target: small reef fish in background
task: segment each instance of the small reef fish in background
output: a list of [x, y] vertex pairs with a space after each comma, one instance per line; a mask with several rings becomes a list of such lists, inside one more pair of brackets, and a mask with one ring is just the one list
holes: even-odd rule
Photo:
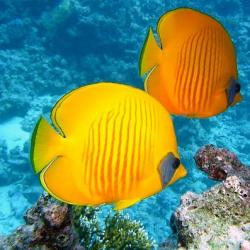
[[167, 109], [171, 114], [180, 115], [191, 117], [208, 117], [213, 116], [225, 111], [228, 107], [234, 105], [242, 99], [240, 92], [240, 85], [237, 81], [237, 69], [235, 49], [233, 44], [228, 34], [222, 25], [212, 17], [189, 8], [180, 8], [166, 13], [159, 19], [157, 27], [161, 48], [159, 48], [150, 27], [141, 54], [139, 65], [139, 72], [141, 76], [150, 71], [149, 75], [145, 78], [145, 88], [147, 92], [159, 100]]
[[112, 83], [98, 83], [79, 88], [67, 94], [59, 100], [52, 110], [51, 117], [54, 129], [43, 117], [38, 121], [32, 136], [31, 161], [36, 173], [40, 172], [40, 179], [43, 186], [52, 196], [67, 203], [79, 205], [97, 205], [107, 203], [114, 203], [117, 210], [126, 208], [149, 196], [153, 195], [182, 177], [186, 176], [186, 170], [180, 162], [174, 128], [169, 114], [159, 102], [145, 92], [129, 86]]

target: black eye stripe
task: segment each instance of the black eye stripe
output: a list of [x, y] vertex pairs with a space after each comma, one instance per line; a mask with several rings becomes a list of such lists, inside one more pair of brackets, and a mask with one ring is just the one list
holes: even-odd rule
[[231, 78], [230, 80], [230, 84], [228, 88], [226, 90], [227, 98], [228, 102], [228, 106], [232, 104], [237, 93], [241, 92], [240, 91], [241, 86], [240, 85], [235, 79]]
[[175, 158], [175, 160], [173, 164], [173, 168], [176, 169], [178, 168], [180, 164], [180, 160], [177, 158]]
[[235, 87], [235, 89], [236, 93], [240, 92], [241, 87], [239, 83], [237, 83]]

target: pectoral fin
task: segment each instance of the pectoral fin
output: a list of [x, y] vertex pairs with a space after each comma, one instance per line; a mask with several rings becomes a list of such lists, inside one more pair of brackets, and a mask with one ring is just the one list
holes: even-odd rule
[[114, 206], [115, 204], [114, 210], [121, 210], [129, 207], [135, 204], [141, 200], [139, 199], [132, 199], [130, 200], [121, 200], [115, 203]]
[[144, 82], [144, 87], [146, 92], [147, 92], [154, 97], [163, 104], [166, 103], [166, 94], [164, 89], [163, 88], [162, 80], [161, 77], [161, 73], [159, 67], [160, 66], [155, 66], [150, 72], [147, 76]]
[[237, 93], [232, 104], [230, 105], [232, 106], [236, 105], [238, 103], [243, 100], [243, 96], [239, 93]]

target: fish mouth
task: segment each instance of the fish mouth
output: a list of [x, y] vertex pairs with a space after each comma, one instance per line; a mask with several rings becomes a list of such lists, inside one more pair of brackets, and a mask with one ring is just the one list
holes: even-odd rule
[[187, 175], [187, 171], [184, 165], [182, 164], [180, 164], [179, 169], [180, 178], [181, 177], [185, 177]]
[[230, 106], [234, 106], [235, 105], [239, 102], [243, 100], [243, 96], [239, 93], [237, 93], [234, 98], [234, 100]]
[[181, 163], [178, 168], [178, 170], [177, 168], [173, 176], [169, 182], [168, 182], [167, 186], [171, 185], [175, 182], [184, 177], [187, 175], [187, 171], [183, 164]]

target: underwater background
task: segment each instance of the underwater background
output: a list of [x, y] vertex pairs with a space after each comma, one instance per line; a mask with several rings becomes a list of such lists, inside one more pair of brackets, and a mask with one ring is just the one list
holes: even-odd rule
[[[216, 183], [196, 168], [193, 158], [196, 151], [203, 145], [211, 143], [220, 147], [225, 147], [236, 153], [241, 161], [246, 164], [250, 164], [250, 104], [250, 67], [249, 63], [250, 51], [250, 3], [246, 0], [179, 1], [161, 0], [101, 0], [0, 0], [0, 234], [7, 234], [23, 223], [23, 215], [26, 209], [32, 206], [43, 191], [38, 179], [33, 172], [29, 160], [29, 144], [31, 133], [38, 118], [42, 115], [48, 116], [52, 107], [59, 98], [67, 92], [75, 88], [92, 82], [103, 81], [109, 81], [125, 83], [143, 89], [143, 80], [138, 75], [138, 59], [149, 25], [155, 29], [158, 18], [166, 11], [183, 6], [194, 8], [204, 12], [216, 18], [226, 27], [236, 47], [238, 60], [239, 80], [242, 87], [243, 101], [220, 115], [209, 119], [191, 119], [179, 117], [174, 117], [174, 121], [180, 154], [183, 163], [188, 169], [188, 176], [179, 181], [159, 194], [149, 198], [124, 211], [129, 214], [131, 218], [141, 221], [151, 237], [159, 243], [163, 241], [171, 234], [170, 217], [179, 204], [181, 195], [188, 191], [203, 192]], [[109, 211], [110, 207], [103, 207], [103, 214]]]

